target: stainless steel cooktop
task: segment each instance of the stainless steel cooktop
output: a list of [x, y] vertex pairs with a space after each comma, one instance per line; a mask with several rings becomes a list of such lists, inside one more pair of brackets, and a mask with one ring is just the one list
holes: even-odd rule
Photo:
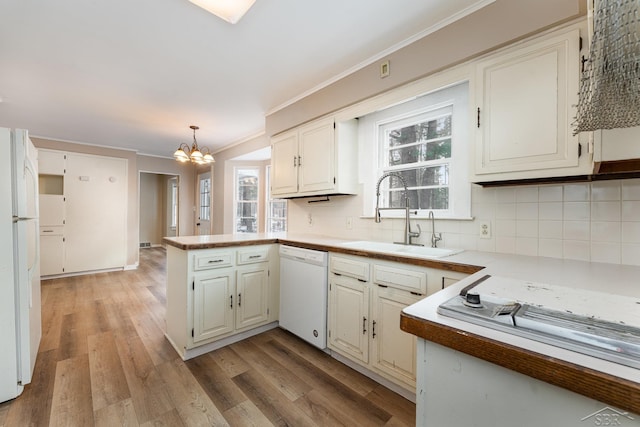
[[542, 306], [501, 298], [491, 294], [482, 294], [479, 285], [492, 277], [487, 275], [463, 289], [460, 294], [440, 305], [438, 309], [439, 314], [520, 336], [635, 368], [640, 369], [640, 328], [624, 324], [623, 322], [614, 322], [576, 314], [566, 311], [546, 308]]

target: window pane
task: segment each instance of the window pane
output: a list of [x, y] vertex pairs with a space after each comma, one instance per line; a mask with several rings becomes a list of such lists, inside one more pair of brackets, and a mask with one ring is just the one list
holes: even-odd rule
[[402, 146], [398, 148], [389, 149], [389, 165], [391, 166], [414, 163], [433, 160], [449, 158], [451, 157], [451, 139], [437, 141], [409, 146]]
[[410, 144], [422, 141], [426, 141], [438, 138], [447, 137], [451, 135], [451, 115], [447, 115], [436, 119], [392, 130], [388, 134], [389, 148]]

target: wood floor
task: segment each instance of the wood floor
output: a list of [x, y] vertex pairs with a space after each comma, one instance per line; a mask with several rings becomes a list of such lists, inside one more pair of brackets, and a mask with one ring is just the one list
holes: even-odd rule
[[141, 250], [140, 269], [133, 271], [114, 272], [43, 281], [43, 336], [32, 382], [18, 399], [0, 404], [0, 426], [149, 426], [153, 425], [182, 426], [272, 426], [406, 426], [415, 424], [415, 405], [349, 368], [285, 331], [276, 329], [183, 363], [163, 335], [165, 296], [165, 251], [159, 248]]

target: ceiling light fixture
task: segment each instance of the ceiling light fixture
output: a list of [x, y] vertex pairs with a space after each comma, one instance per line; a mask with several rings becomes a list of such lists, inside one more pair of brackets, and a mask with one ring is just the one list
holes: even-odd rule
[[205, 147], [200, 148], [197, 143], [195, 133], [200, 128], [192, 124], [189, 128], [193, 130], [193, 143], [191, 147], [185, 143], [180, 144], [179, 148], [175, 151], [173, 155], [176, 160], [180, 162], [186, 162], [190, 161], [196, 164], [209, 164], [215, 162], [214, 158], [210, 152], [209, 148]]
[[189, 1], [232, 24], [237, 23], [254, 3], [256, 0], [189, 0]]

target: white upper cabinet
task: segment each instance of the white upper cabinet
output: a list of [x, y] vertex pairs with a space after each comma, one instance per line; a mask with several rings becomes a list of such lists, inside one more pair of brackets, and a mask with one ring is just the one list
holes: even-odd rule
[[357, 141], [357, 119], [341, 122], [337, 122], [331, 117], [317, 120], [272, 137], [271, 191], [273, 196], [282, 197], [300, 197], [335, 194], [357, 194], [357, 161], [356, 157]]
[[573, 135], [572, 123], [575, 117], [575, 108], [578, 98], [580, 67], [580, 37], [582, 28], [577, 24], [570, 26], [502, 50], [476, 62], [475, 67], [475, 137], [474, 182], [500, 181], [519, 179], [530, 179], [590, 174], [593, 166], [586, 142], [580, 145], [579, 137]]

